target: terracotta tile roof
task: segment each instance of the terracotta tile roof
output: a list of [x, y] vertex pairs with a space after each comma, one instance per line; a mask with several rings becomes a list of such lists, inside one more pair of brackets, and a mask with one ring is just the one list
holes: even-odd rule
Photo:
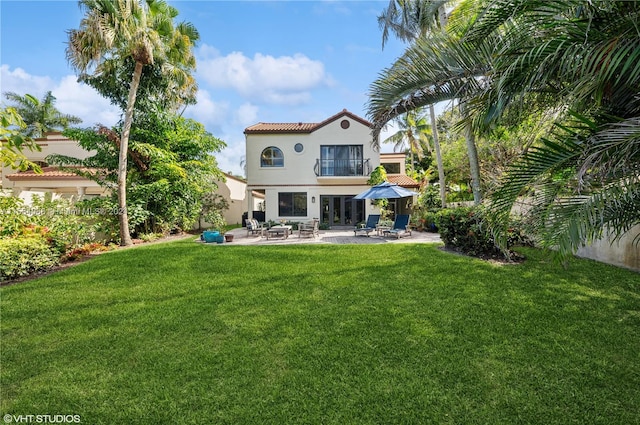
[[342, 110], [342, 111], [327, 119], [319, 123], [305, 123], [301, 122], [293, 123], [265, 123], [261, 122], [246, 128], [244, 132], [246, 134], [258, 134], [281, 133], [310, 133], [342, 117], [346, 116], [368, 127], [372, 127], [372, 124], [366, 120], [352, 113], [345, 109]]
[[[37, 180], [35, 181], [46, 180], [86, 180], [86, 178], [77, 175], [69, 171], [64, 171], [57, 167], [50, 167], [42, 167], [42, 173], [36, 173], [32, 170], [26, 171], [22, 171], [17, 173], [6, 175], [7, 179], [14, 181]], [[85, 172], [93, 172], [98, 171], [95, 169], [76, 167]]]
[[402, 187], [409, 188], [419, 188], [420, 184], [410, 177], [406, 175], [395, 174], [397, 175], [387, 175], [387, 180], [391, 183], [395, 183]]
[[245, 130], [245, 134], [256, 133], [310, 133], [318, 125], [315, 123], [262, 123], [262, 122], [246, 128]]

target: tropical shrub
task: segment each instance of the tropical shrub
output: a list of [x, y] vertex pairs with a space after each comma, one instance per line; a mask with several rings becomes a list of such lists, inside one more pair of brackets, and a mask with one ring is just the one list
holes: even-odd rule
[[436, 213], [435, 221], [441, 238], [447, 247], [466, 254], [480, 257], [501, 255], [508, 259], [516, 258], [520, 256], [509, 249], [515, 246], [533, 246], [534, 242], [530, 235], [527, 225], [521, 219], [512, 217], [509, 220], [507, 243], [506, 249], [501, 249], [496, 242], [483, 207], [475, 206], [473, 207], [461, 207], [442, 210]]
[[425, 211], [422, 218], [425, 231], [436, 232], [438, 231], [437, 222], [437, 210], [435, 211]]
[[451, 248], [464, 253], [475, 256], [501, 254], [500, 249], [495, 245], [487, 226], [483, 222], [481, 213], [479, 209], [474, 207], [462, 207], [451, 209], [444, 209], [438, 212], [436, 216], [436, 223], [440, 235], [446, 247]]
[[46, 238], [40, 234], [35, 232], [28, 236], [24, 237], [4, 238], [0, 239], [0, 281], [11, 279], [27, 275], [31, 273], [48, 269], [58, 264], [60, 260], [60, 253], [50, 245]]
[[52, 200], [48, 197], [34, 196], [30, 205], [25, 205], [22, 199], [3, 195], [0, 199], [0, 274], [0, 281], [23, 276], [52, 267], [63, 261], [76, 258], [89, 250], [94, 250], [103, 245], [98, 243], [108, 240], [118, 228], [115, 206], [107, 197], [77, 202], [65, 199]]
[[23, 209], [24, 205], [22, 200], [18, 198], [10, 196], [0, 196], [0, 217], [3, 217], [0, 221], [0, 237], [4, 237], [16, 235], [28, 224], [28, 218]]
[[434, 185], [426, 186], [420, 195], [417, 200], [417, 205], [421, 208], [432, 210], [436, 210], [441, 208], [441, 201], [438, 187]]

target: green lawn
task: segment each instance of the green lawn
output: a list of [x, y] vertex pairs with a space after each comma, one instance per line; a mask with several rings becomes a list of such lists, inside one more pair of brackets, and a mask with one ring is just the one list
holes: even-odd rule
[[111, 252], [52, 276], [0, 289], [1, 335], [0, 414], [78, 414], [84, 424], [397, 424], [640, 424], [640, 274], [585, 260], [573, 260], [567, 270], [542, 251], [524, 250], [529, 260], [525, 264], [500, 266], [443, 252], [434, 245], [393, 244], [381, 245], [205, 246], [189, 240]]

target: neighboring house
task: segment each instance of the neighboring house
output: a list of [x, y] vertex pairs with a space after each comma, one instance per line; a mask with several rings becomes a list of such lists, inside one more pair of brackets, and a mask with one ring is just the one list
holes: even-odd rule
[[[49, 167], [45, 160], [48, 155], [57, 154], [84, 159], [94, 153], [82, 148], [77, 141], [66, 138], [59, 132], [48, 133], [43, 137], [34, 140], [41, 147], [42, 151], [23, 151], [29, 160], [37, 163], [42, 167], [43, 173], [38, 175], [32, 171], [19, 172], [9, 167], [2, 168], [2, 188], [13, 195], [21, 198], [28, 204], [34, 194], [42, 196], [46, 193], [50, 193], [53, 199], [61, 197], [78, 199], [85, 197], [91, 197], [107, 195], [109, 190], [86, 178], [78, 176], [70, 172], [61, 170], [57, 167]], [[224, 214], [225, 220], [230, 224], [242, 224], [242, 213], [246, 210], [246, 182], [236, 177], [226, 174], [226, 182], [215, 181], [219, 187], [217, 192], [227, 200], [229, 208]]]
[[351, 226], [366, 220], [367, 215], [378, 211], [369, 201], [352, 199], [356, 195], [371, 187], [366, 183], [371, 173], [381, 162], [381, 156], [372, 143], [372, 123], [344, 109], [339, 113], [319, 123], [258, 123], [245, 129], [246, 143], [247, 182], [248, 206], [253, 206], [255, 193], [263, 194], [265, 220], [307, 221], [318, 217], [322, 224], [330, 226]]
[[[228, 209], [224, 211], [223, 215], [227, 224], [238, 224], [243, 225], [242, 216], [247, 210], [247, 189], [246, 191], [247, 184], [245, 180], [226, 173], [225, 172], [226, 182], [216, 181], [218, 188], [217, 193], [227, 200], [228, 204]], [[259, 196], [255, 196], [253, 201], [257, 201], [253, 208], [258, 208]]]
[[81, 158], [85, 158], [93, 154], [79, 146], [77, 141], [66, 138], [59, 132], [51, 132], [40, 138], [35, 139], [36, 144], [40, 147], [42, 151], [31, 151], [27, 150], [23, 152], [29, 160], [36, 163], [42, 167], [43, 174], [37, 174], [32, 171], [19, 172], [9, 167], [2, 167], [2, 189], [10, 190], [14, 196], [19, 197], [29, 202], [33, 194], [53, 193], [54, 197], [88, 197], [105, 195], [108, 191], [93, 181], [69, 172], [62, 171], [57, 167], [49, 167], [45, 160], [48, 155], [57, 154]]

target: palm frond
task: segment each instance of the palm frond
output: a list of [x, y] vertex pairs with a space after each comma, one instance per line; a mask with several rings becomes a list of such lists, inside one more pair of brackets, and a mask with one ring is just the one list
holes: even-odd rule
[[557, 249], [562, 256], [574, 253], [579, 247], [587, 245], [600, 238], [607, 232], [613, 236], [612, 242], [614, 242], [636, 225], [640, 223], [640, 178], [635, 177], [618, 180], [588, 195], [565, 197], [547, 205], [545, 214], [541, 215], [539, 229], [543, 246]]
[[370, 85], [368, 111], [367, 115], [374, 124], [374, 128], [378, 131], [390, 120], [408, 111], [445, 100], [467, 96], [478, 91], [483, 83], [479, 79], [490, 71], [490, 56], [495, 47], [497, 39], [488, 39], [480, 46], [463, 43], [445, 34], [433, 34], [422, 37], [406, 50], [403, 56], [396, 61], [393, 66], [383, 71], [378, 79]]

